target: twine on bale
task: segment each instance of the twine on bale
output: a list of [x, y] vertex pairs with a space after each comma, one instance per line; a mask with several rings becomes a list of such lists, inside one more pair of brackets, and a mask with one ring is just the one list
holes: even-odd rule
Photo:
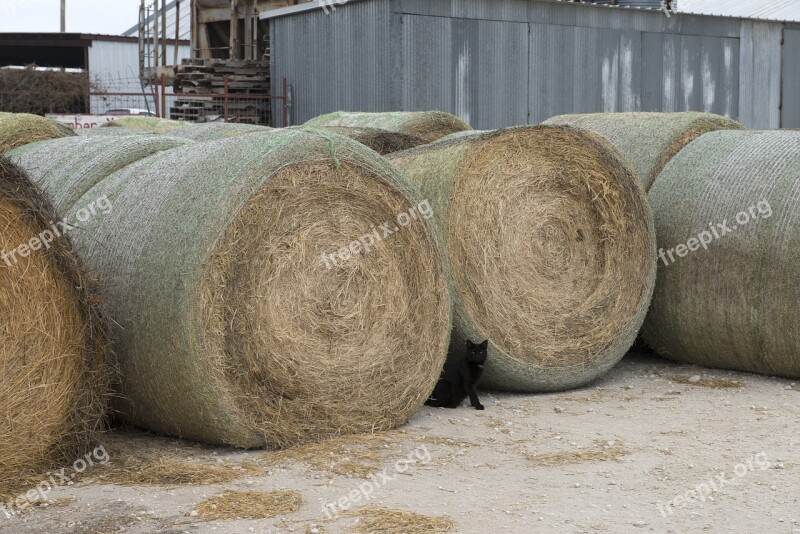
[[69, 127], [55, 121], [36, 115], [20, 113], [8, 113], [0, 112], [0, 155], [15, 148], [33, 142], [76, 135]]
[[425, 140], [419, 137], [375, 128], [333, 126], [322, 128], [323, 130], [348, 137], [362, 144], [383, 155], [410, 149], [427, 143]]
[[[58, 220], [55, 210], [25, 174], [7, 159], [0, 156], [0, 271], [0, 409], [4, 421], [0, 429], [0, 495], [28, 476], [72, 462], [84, 454], [103, 425], [108, 406], [110, 375], [107, 361], [109, 349], [107, 325], [100, 308], [94, 282], [87, 277], [68, 239], [54, 231], [53, 221]], [[18, 248], [25, 243], [29, 249]]]
[[[115, 209], [100, 220], [89, 220], [79, 236], [89, 266], [103, 282], [101, 288], [110, 310], [122, 379], [119, 417], [148, 429], [205, 442], [244, 447], [280, 447], [342, 434], [374, 431], [396, 427], [421, 407], [439, 377], [449, 342], [450, 298], [440, 234], [428, 220], [419, 220], [379, 240], [372, 247], [328, 268], [324, 255], [344, 249], [423, 201], [417, 190], [405, 182], [378, 155], [348, 138], [296, 130], [279, 130], [237, 138], [188, 145], [157, 154], [126, 167], [98, 183], [75, 206], [106, 194]], [[330, 156], [333, 141], [338, 167]], [[60, 179], [41, 175], [44, 182]]]
[[652, 215], [643, 189], [633, 170], [603, 137], [566, 127], [516, 127], [439, 142], [386, 157], [431, 200], [444, 230], [455, 289], [453, 348], [463, 350], [464, 340], [491, 340], [483, 386], [510, 391], [557, 391], [586, 384], [612, 367], [631, 346], [648, 306], [655, 278], [655, 240]]
[[630, 160], [648, 191], [658, 175], [672, 157], [693, 140], [707, 132], [719, 130], [743, 130], [745, 126], [734, 120], [710, 113], [694, 112], [626, 112], [624, 113], [605, 113], [562, 115], [554, 117], [544, 122], [545, 125], [567, 125], [590, 130], [604, 136], [626, 157]]
[[238, 137], [255, 133], [263, 133], [271, 130], [271, 128], [256, 125], [248, 124], [217, 122], [210, 123], [200, 123], [194, 124], [190, 123], [185, 127], [172, 130], [168, 133], [169, 136], [196, 141], [210, 141], [214, 140]]
[[652, 305], [643, 328], [642, 337], [656, 352], [671, 359], [705, 366], [796, 378], [800, 377], [800, 324], [797, 320], [800, 295], [800, 132], [786, 131], [722, 131], [705, 134], [683, 149], [665, 168], [649, 193], [655, 215], [660, 252], [658, 279]]
[[360, 127], [375, 128], [408, 135], [420, 138], [427, 142], [431, 142], [453, 133], [472, 129], [469, 125], [449, 113], [436, 111], [418, 112], [394, 112], [376, 113], [346, 112], [340, 111], [317, 117], [306, 122], [305, 126], [314, 128], [335, 127]]
[[[21, 147], [8, 153], [8, 158], [25, 170], [41, 185], [60, 213], [68, 213], [85, 194], [106, 177], [130, 164], [157, 153], [191, 143], [185, 140], [151, 135], [133, 135], [115, 138], [109, 137], [75, 137], [38, 142]], [[86, 199], [90, 202], [97, 199]]]

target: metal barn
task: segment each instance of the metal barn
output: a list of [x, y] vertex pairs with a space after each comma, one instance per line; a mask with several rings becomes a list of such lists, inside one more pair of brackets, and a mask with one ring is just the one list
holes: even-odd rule
[[291, 120], [296, 125], [320, 114], [342, 109], [368, 111], [439, 109], [453, 113], [480, 129], [538, 123], [556, 114], [609, 111], [709, 111], [734, 118], [753, 128], [800, 127], [800, 23], [689, 14], [668, 14], [664, 11], [546, 0], [351, 0], [345, 3], [325, 0], [261, 13], [270, 25], [272, 78], [287, 78], [293, 93]]

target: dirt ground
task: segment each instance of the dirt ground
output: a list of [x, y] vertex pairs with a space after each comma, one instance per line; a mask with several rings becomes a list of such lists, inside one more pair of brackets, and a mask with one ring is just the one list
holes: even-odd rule
[[800, 533], [800, 385], [793, 381], [679, 365], [640, 355], [630, 355], [606, 377], [582, 390], [544, 395], [481, 394], [486, 410], [479, 412], [465, 405], [457, 410], [423, 408], [402, 430], [373, 436], [359, 436], [283, 452], [241, 451], [207, 447], [132, 431], [117, 431], [104, 438], [110, 462], [89, 468], [76, 481], [51, 491], [50, 500], [9, 519], [0, 514], [0, 533], [271, 533], [408, 532], [511, 533], [665, 532]]

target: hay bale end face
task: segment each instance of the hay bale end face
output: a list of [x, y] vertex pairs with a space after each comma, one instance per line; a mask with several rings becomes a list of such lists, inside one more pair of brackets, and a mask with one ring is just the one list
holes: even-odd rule
[[606, 137], [626, 157], [630, 160], [648, 191], [658, 175], [667, 163], [685, 146], [706, 132], [721, 130], [743, 130], [744, 126], [738, 122], [728, 118], [714, 114], [698, 112], [678, 112], [672, 113], [650, 112], [631, 112], [627, 113], [606, 113], [563, 115], [554, 117], [544, 122], [545, 125], [567, 125], [590, 130]]
[[37, 115], [17, 113], [8, 113], [0, 112], [0, 154], [29, 143], [43, 140], [74, 136], [76, 135], [69, 127], [55, 121]]
[[395, 428], [421, 407], [439, 376], [449, 343], [450, 297], [440, 238], [431, 222], [422, 218], [387, 235], [379, 227], [424, 203], [417, 190], [403, 181], [378, 155], [347, 137], [296, 130], [276, 130], [267, 133], [183, 146], [139, 160], [101, 181], [75, 205], [106, 194], [115, 208], [109, 215], [88, 221], [79, 236], [89, 266], [102, 282], [101, 288], [114, 322], [114, 342], [123, 378], [117, 408], [122, 418], [151, 430], [200, 441], [243, 447], [280, 447], [342, 434]]
[[360, 127], [375, 128], [413, 136], [423, 139], [427, 142], [431, 142], [453, 133], [472, 129], [469, 125], [449, 113], [436, 111], [420, 112], [396, 112], [374, 113], [348, 112], [339, 111], [317, 117], [305, 123], [305, 126], [314, 128], [335, 127]]
[[0, 409], [4, 421], [0, 429], [0, 493], [22, 477], [72, 462], [84, 454], [103, 423], [109, 400], [108, 335], [106, 323], [101, 313], [93, 282], [88, 279], [67, 238], [57, 235], [52, 222], [59, 220], [54, 209], [27, 176], [7, 159], [0, 156], [0, 302]]
[[491, 342], [483, 386], [507, 391], [557, 391], [586, 384], [612, 367], [630, 347], [643, 320], [655, 280], [655, 239], [652, 216], [643, 188], [632, 169], [604, 138], [584, 131], [565, 127], [540, 126], [507, 129], [435, 143], [386, 157], [431, 200], [444, 229], [455, 292], [453, 347], [461, 352], [466, 339]]
[[326, 127], [321, 130], [329, 132], [348, 137], [366, 146], [382, 155], [384, 155], [409, 149], [426, 144], [425, 140], [419, 137], [396, 132], [392, 132], [376, 128], [358, 127], [343, 127]]
[[654, 210], [659, 244], [658, 279], [652, 305], [644, 325], [642, 337], [656, 352], [671, 359], [709, 367], [729, 369], [795, 378], [800, 378], [800, 324], [797, 320], [797, 304], [800, 300], [800, 177], [800, 132], [780, 131], [720, 131], [706, 134], [688, 145], [668, 164], [650, 191], [650, 199]]

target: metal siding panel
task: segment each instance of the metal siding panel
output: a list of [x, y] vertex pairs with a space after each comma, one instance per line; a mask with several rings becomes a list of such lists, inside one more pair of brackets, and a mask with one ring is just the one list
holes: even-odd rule
[[455, 110], [454, 96], [456, 79], [453, 75], [453, 66], [458, 60], [461, 51], [453, 52], [453, 20], [448, 18], [408, 15], [403, 17], [403, 54], [405, 59], [404, 72], [403, 109], [410, 111], [437, 109], [445, 111]]
[[664, 84], [670, 81], [671, 73], [666, 71], [665, 62], [665, 35], [646, 32], [642, 34], [642, 69], [641, 74], [642, 86], [641, 111], [661, 111], [663, 106]]
[[[295, 15], [270, 19], [271, 28], [273, 95], [279, 95], [281, 88], [280, 81], [284, 76], [293, 87], [292, 119], [294, 124], [300, 124], [318, 115], [342, 109], [365, 111], [382, 111], [392, 106], [391, 93], [385, 89], [393, 83], [389, 23], [389, 0], [374, 0], [342, 5], [327, 14], [322, 10], [306, 11]], [[276, 116], [280, 116], [280, 103], [276, 101], [273, 107]]]
[[530, 83], [530, 122], [536, 124], [556, 115], [570, 112], [573, 108], [573, 95], [569, 88], [573, 87], [574, 74], [572, 65], [565, 64], [564, 54], [559, 61], [559, 55], [573, 45], [577, 28], [532, 23], [530, 35], [530, 64], [529, 71]]
[[783, 74], [782, 93], [782, 107], [781, 128], [800, 128], [800, 30], [785, 30], [784, 35]]

